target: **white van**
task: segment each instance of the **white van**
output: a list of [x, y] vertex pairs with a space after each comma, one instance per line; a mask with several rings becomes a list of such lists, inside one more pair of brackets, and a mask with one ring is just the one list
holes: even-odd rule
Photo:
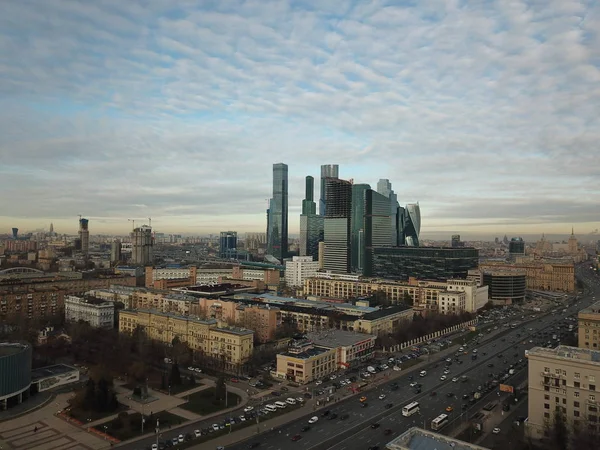
[[284, 402], [280, 401], [276, 401], [275, 404], [276, 407], [282, 409], [286, 408], [287, 406], [288, 405]]
[[420, 377], [425, 377], [427, 374], [428, 373], [424, 370], [420, 372]]
[[374, 367], [370, 366], [368, 366], [367, 369], [367, 371], [371, 373], [375, 373], [376, 371]]
[[286, 401], [289, 405], [294, 405], [296, 404], [296, 400], [293, 398], [287, 398]]
[[271, 404], [267, 404], [265, 407], [265, 409], [271, 412], [275, 412], [277, 410], [277, 406]]

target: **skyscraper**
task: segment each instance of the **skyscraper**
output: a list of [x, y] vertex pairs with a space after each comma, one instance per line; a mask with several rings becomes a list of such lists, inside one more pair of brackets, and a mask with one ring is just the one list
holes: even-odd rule
[[339, 176], [339, 165], [321, 165], [320, 195], [319, 208], [319, 214], [322, 216], [326, 216], [326, 189], [326, 178], [332, 178], [337, 179]]
[[314, 201], [314, 178], [311, 176], [306, 176], [306, 183], [305, 198], [302, 203], [302, 213], [300, 217], [300, 246], [299, 250], [300, 256], [312, 256], [314, 261], [318, 261], [318, 254], [319, 242], [323, 240], [323, 217], [316, 215], [316, 205]]
[[419, 247], [419, 239], [421, 223], [420, 207], [418, 203], [414, 204], [407, 204], [406, 207], [404, 221], [405, 246]]
[[397, 210], [400, 206], [397, 199], [397, 196], [393, 190], [390, 181], [387, 179], [380, 179], [377, 184], [377, 192], [390, 199], [390, 219], [391, 225], [390, 242], [392, 246], [402, 245], [404, 241], [400, 241], [398, 237], [400, 233], [399, 228], [400, 223], [398, 214], [402, 211]]
[[267, 253], [280, 260], [286, 257], [288, 250], [288, 165], [281, 163], [273, 164], [273, 196], [270, 202], [269, 215], [268, 220]]
[[373, 274], [374, 254], [374, 250], [378, 248], [390, 247], [392, 228], [392, 223], [390, 219], [390, 215], [389, 198], [370, 189], [365, 192], [364, 241], [363, 274], [369, 276]]
[[153, 239], [151, 227], [145, 225], [134, 229], [131, 234], [132, 246], [132, 264], [144, 266], [152, 265], [153, 261]]
[[326, 215], [324, 221], [324, 269], [330, 271], [337, 273], [349, 273], [351, 268], [351, 249], [350, 242], [351, 232], [350, 228], [352, 200], [352, 182], [335, 178], [325, 178], [325, 188], [326, 196], [325, 200], [326, 208]]
[[219, 247], [219, 258], [228, 258], [235, 257], [237, 246], [237, 232], [233, 231], [227, 231], [223, 232], [220, 232]]
[[117, 263], [121, 261], [121, 241], [118, 239], [114, 239], [111, 244], [111, 263]]
[[88, 255], [89, 251], [89, 238], [88, 219], [80, 218], [79, 223], [79, 238], [81, 242], [81, 250], [84, 255]]
[[364, 238], [365, 224], [364, 220], [366, 209], [366, 192], [372, 188], [367, 184], [353, 184], [352, 189], [351, 228], [351, 268], [352, 272], [362, 273], [363, 267], [365, 242]]

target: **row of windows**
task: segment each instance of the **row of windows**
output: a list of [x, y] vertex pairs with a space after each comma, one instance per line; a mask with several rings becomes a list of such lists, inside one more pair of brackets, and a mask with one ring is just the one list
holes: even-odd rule
[[[567, 376], [567, 374], [566, 370], [560, 369], [555, 369], [555, 374], [560, 375]], [[581, 373], [579, 372], [574, 372], [573, 376], [576, 380], [581, 378]], [[591, 375], [584, 377], [587, 378], [589, 381], [594, 382], [595, 380], [595, 376]], [[550, 373], [551, 369], [549, 367], [545, 367], [543, 372]]]

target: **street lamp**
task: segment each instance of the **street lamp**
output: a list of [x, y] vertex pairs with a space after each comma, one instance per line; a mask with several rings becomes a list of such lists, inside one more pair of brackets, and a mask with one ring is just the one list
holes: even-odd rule
[[156, 431], [156, 446], [158, 449], [158, 442], [160, 430], [159, 425], [159, 419], [157, 419], [155, 433]]
[[107, 440], [107, 436], [108, 436], [107, 432], [108, 426], [104, 425], [106, 426], [103, 426], [105, 433], [105, 440]]

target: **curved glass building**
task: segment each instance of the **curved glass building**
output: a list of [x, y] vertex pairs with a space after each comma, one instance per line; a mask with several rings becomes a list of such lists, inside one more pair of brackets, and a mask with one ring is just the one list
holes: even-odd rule
[[403, 231], [406, 246], [419, 247], [419, 240], [421, 221], [420, 207], [418, 203], [415, 204], [407, 204], [406, 207], [404, 217], [404, 224]]

